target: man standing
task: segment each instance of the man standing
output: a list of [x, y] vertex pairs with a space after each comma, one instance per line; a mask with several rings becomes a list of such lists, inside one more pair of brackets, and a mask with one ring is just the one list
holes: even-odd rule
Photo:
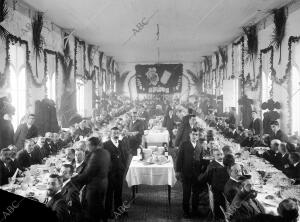
[[259, 136], [260, 138], [263, 134], [263, 125], [262, 121], [258, 116], [257, 111], [253, 110], [252, 113], [252, 121], [249, 127], [250, 130], [252, 130], [254, 136]]
[[[127, 157], [126, 150], [122, 143], [119, 139], [119, 130], [116, 126], [111, 129], [111, 139], [104, 143], [103, 148], [107, 150], [110, 154], [111, 160], [111, 164], [108, 178], [109, 178], [108, 188], [107, 190], [105, 208], [109, 218], [113, 218], [113, 211], [117, 212], [118, 207], [122, 206], [122, 192], [123, 180], [126, 169], [127, 163]], [[114, 207], [112, 210], [112, 205], [114, 202]]]
[[85, 184], [86, 188], [85, 194], [83, 198], [84, 221], [91, 222], [99, 222], [100, 219], [107, 221], [104, 208], [105, 195], [106, 193], [108, 182], [108, 175], [110, 163], [110, 155], [108, 151], [101, 148], [102, 145], [100, 140], [96, 137], [92, 137], [88, 139], [87, 146], [90, 152], [88, 158], [87, 165], [81, 173], [72, 178], [69, 182], [71, 186], [76, 186], [80, 191]]
[[169, 109], [168, 113], [165, 115], [162, 126], [167, 128], [168, 132], [169, 132], [170, 140], [170, 146], [172, 146], [173, 130], [176, 126], [174, 114], [174, 110], [173, 109]]
[[35, 120], [35, 116], [34, 114], [30, 114], [27, 119], [27, 122], [19, 125], [15, 133], [14, 137], [14, 141], [15, 145], [19, 150], [23, 148], [25, 140], [28, 139], [34, 138], [38, 136], [38, 130], [36, 126], [34, 124]]
[[188, 141], [190, 140], [190, 136], [189, 136], [191, 132], [192, 128], [196, 128], [197, 127], [196, 116], [192, 114], [191, 115], [184, 117], [182, 122], [178, 130], [175, 141], [175, 147], [179, 147], [183, 142]]
[[138, 119], [137, 117], [137, 113], [138, 112], [134, 111], [132, 113], [132, 118], [130, 122], [129, 123], [129, 132], [132, 134], [129, 139], [129, 146], [131, 150], [133, 156], [137, 154], [137, 149], [140, 145], [142, 142], [142, 137], [144, 133], [144, 125], [143, 121]]
[[183, 192], [183, 200], [182, 205], [184, 213], [183, 218], [190, 218], [190, 206], [189, 202], [192, 192], [192, 214], [196, 214], [198, 209], [199, 195], [201, 187], [199, 185], [197, 181], [198, 175], [199, 177], [202, 161], [203, 151], [201, 147], [197, 142], [199, 137], [199, 133], [196, 128], [192, 128], [190, 134], [190, 140], [182, 143], [180, 147], [176, 164], [176, 177], [182, 182]]

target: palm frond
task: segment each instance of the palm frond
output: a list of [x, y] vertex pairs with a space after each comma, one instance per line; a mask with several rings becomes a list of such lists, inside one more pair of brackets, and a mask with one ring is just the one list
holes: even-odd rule
[[258, 41], [256, 25], [251, 25], [253, 26], [243, 27], [243, 30], [245, 34], [247, 37], [247, 52], [251, 59], [254, 59], [254, 56], [257, 55], [258, 49]]
[[70, 57], [70, 51], [69, 38], [68, 40], [69, 34], [65, 33], [64, 34], [64, 46], [65, 46], [63, 50], [64, 56], [66, 57]]
[[225, 50], [223, 50], [220, 46], [219, 48], [219, 53], [221, 58], [222, 64], [222, 65], [224, 68], [227, 63], [227, 55]]
[[37, 12], [32, 21], [32, 34], [34, 51], [35, 51], [37, 57], [40, 58], [40, 56], [43, 50], [44, 40], [44, 39], [41, 34], [43, 26], [43, 13], [41, 12]]
[[285, 29], [287, 18], [285, 11], [285, 7], [281, 7], [283, 8], [275, 9], [273, 10], [274, 18], [274, 27], [273, 31], [271, 44], [275, 46], [278, 49], [280, 49], [279, 64], [281, 60], [281, 47], [282, 41], [285, 35]]
[[126, 77], [127, 77], [130, 72], [131, 71], [126, 71], [122, 73], [120, 77], [120, 82], [122, 82], [120, 83], [125, 82]]
[[69, 81], [69, 79], [70, 77], [73, 64], [73, 60], [68, 57], [64, 56], [62, 53], [58, 52], [58, 57], [61, 63], [63, 72], [63, 81], [66, 86]]
[[[8, 15], [8, 8], [6, 2], [6, 0], [0, 0], [0, 24], [6, 19], [7, 19]], [[3, 40], [7, 39], [6, 38], [9, 34], [9, 33], [4, 27], [0, 25], [0, 37]]]

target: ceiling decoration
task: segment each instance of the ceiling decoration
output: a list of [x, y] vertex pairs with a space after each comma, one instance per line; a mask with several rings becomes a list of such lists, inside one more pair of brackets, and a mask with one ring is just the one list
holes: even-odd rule
[[[150, 0], [84, 0], [22, 0], [37, 10], [45, 12], [45, 16], [56, 24], [63, 28], [74, 29], [78, 37], [91, 44], [99, 45], [102, 51], [109, 55], [114, 57], [117, 62], [131, 62], [136, 63], [149, 62], [156, 62], [157, 56], [157, 48], [160, 48], [160, 62], [192, 62], [199, 61], [204, 56], [210, 54], [217, 50], [219, 46], [225, 45], [237, 38], [242, 32], [242, 27], [258, 21], [268, 15], [272, 9], [278, 8], [292, 1], [290, 0], [187, 0]], [[133, 35], [129, 42], [127, 40]], [[159, 31], [159, 35], [155, 34]]]

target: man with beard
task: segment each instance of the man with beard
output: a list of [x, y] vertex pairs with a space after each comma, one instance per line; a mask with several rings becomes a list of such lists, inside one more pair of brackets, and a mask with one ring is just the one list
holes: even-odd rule
[[63, 198], [66, 202], [73, 222], [79, 222], [81, 221], [82, 213], [82, 207], [80, 202], [79, 193], [76, 187], [66, 186], [73, 174], [74, 170], [73, 166], [69, 164], [64, 164], [60, 170], [60, 175], [62, 179], [63, 183], [62, 187], [61, 192], [60, 192]]
[[48, 200], [46, 206], [52, 209], [56, 214], [59, 222], [71, 222], [71, 218], [69, 213], [68, 211], [68, 207], [60, 191], [62, 187], [62, 181], [58, 174], [51, 174], [48, 179], [47, 184], [47, 194]]
[[232, 202], [231, 206], [234, 206], [235, 208], [234, 212], [232, 214], [232, 220], [234, 220], [252, 217], [259, 214], [264, 214], [265, 212], [264, 208], [263, 207], [260, 202], [256, 199], [257, 193], [253, 188], [252, 183], [250, 179], [245, 179], [241, 184], [241, 190], [237, 193]]
[[[108, 178], [109, 178], [108, 188], [107, 190], [105, 208], [109, 218], [113, 218], [113, 211], [117, 212], [118, 207], [122, 206], [122, 194], [123, 180], [127, 164], [127, 158], [128, 156], [126, 152], [126, 147], [123, 147], [122, 143], [119, 139], [119, 130], [116, 126], [111, 129], [111, 139], [104, 143], [103, 148], [107, 150], [110, 154], [111, 160], [111, 164]], [[114, 207], [112, 210], [112, 205], [114, 202]]]
[[10, 156], [10, 150], [7, 148], [5, 148], [0, 151], [0, 186], [7, 184], [8, 184], [9, 172], [8, 164], [10, 160], [9, 154]]
[[103, 221], [107, 221], [105, 213], [104, 206], [105, 197], [108, 181], [108, 175], [110, 163], [110, 156], [109, 152], [101, 148], [102, 144], [98, 137], [92, 137], [88, 139], [87, 146], [90, 152], [88, 157], [87, 166], [83, 170], [83, 172], [70, 179], [69, 185], [77, 187], [77, 190], [81, 190], [84, 185], [86, 185], [86, 189], [83, 199], [84, 221], [89, 222], [99, 222], [101, 218]]

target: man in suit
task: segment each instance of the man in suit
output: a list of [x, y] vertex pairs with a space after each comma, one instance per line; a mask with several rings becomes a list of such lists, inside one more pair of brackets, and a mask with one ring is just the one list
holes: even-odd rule
[[92, 137], [88, 139], [87, 146], [90, 152], [88, 158], [87, 165], [81, 173], [71, 178], [70, 182], [69, 182], [71, 186], [76, 186], [80, 190], [86, 184], [86, 191], [83, 199], [84, 221], [91, 222], [99, 222], [100, 219], [107, 221], [105, 212], [104, 207], [105, 196], [107, 188], [108, 182], [108, 175], [110, 163], [110, 155], [108, 151], [101, 148], [102, 145], [100, 140], [96, 137]]
[[140, 145], [142, 142], [142, 137], [144, 133], [144, 125], [143, 121], [138, 119], [137, 116], [137, 112], [135, 111], [133, 111], [131, 120], [129, 123], [129, 132], [135, 135], [130, 136], [129, 140], [129, 144], [131, 151], [132, 155], [136, 155], [137, 153], [137, 149]]
[[62, 188], [60, 192], [63, 198], [66, 202], [73, 222], [80, 222], [82, 218], [82, 206], [80, 202], [79, 193], [79, 192], [76, 187], [66, 186], [73, 174], [74, 170], [73, 166], [69, 164], [64, 164], [60, 170], [60, 175], [62, 179], [63, 183]]
[[169, 109], [168, 113], [164, 117], [164, 119], [162, 125], [164, 127], [166, 127], [169, 133], [170, 138], [170, 142], [169, 146], [171, 147], [173, 145], [172, 142], [173, 134], [173, 130], [176, 126], [175, 120], [174, 111], [173, 109]]
[[85, 152], [82, 148], [78, 147], [75, 150], [75, 171], [77, 174], [81, 173], [85, 166], [86, 166], [85, 157]]
[[281, 130], [279, 126], [279, 122], [277, 121], [273, 121], [270, 126], [272, 131], [271, 138], [271, 140], [276, 139], [280, 140], [282, 142], [289, 142], [287, 135]]
[[20, 124], [17, 129], [14, 136], [14, 143], [19, 150], [23, 148], [25, 140], [28, 139], [34, 138], [38, 136], [38, 130], [36, 126], [34, 124], [35, 120], [35, 116], [34, 114], [30, 114], [27, 119], [26, 123]]
[[226, 197], [227, 201], [231, 202], [235, 196], [237, 192], [241, 189], [241, 183], [239, 179], [242, 175], [242, 169], [240, 165], [236, 163], [229, 168], [229, 173], [230, 177], [226, 184], [225, 185], [224, 189], [224, 193]]
[[41, 153], [42, 158], [47, 158], [51, 153], [51, 152], [50, 148], [46, 142], [46, 138], [44, 137], [39, 137], [37, 142], [36, 147], [38, 147]]
[[289, 160], [289, 155], [287, 151], [286, 145], [285, 143], [281, 143], [279, 146], [278, 150], [281, 155], [279, 156], [281, 157], [280, 160], [280, 164], [278, 169], [279, 169], [284, 173], [286, 174], [288, 170], [291, 166]]
[[10, 150], [7, 148], [5, 148], [0, 151], [0, 186], [7, 184], [8, 184], [8, 180], [10, 172], [9, 171], [8, 164], [10, 160], [9, 154], [10, 156]]
[[18, 168], [22, 171], [24, 171], [31, 166], [31, 155], [30, 155], [33, 151], [34, 149], [33, 144], [31, 140], [26, 140], [24, 149], [21, 150], [17, 152], [16, 157], [17, 162], [18, 166]]
[[293, 179], [295, 180], [295, 185], [296, 185], [300, 184], [300, 153], [296, 152], [293, 152], [289, 154], [289, 159], [292, 164], [292, 166], [288, 171], [288, 176]]
[[190, 136], [191, 130], [192, 128], [196, 128], [197, 127], [196, 116], [192, 114], [188, 116], [183, 118], [183, 120], [178, 130], [175, 141], [175, 147], [179, 147], [183, 142], [188, 141], [190, 140]]
[[69, 163], [70, 164], [75, 168], [76, 163], [75, 156], [75, 149], [71, 148], [69, 148], [68, 150], [67, 148], [66, 158]]
[[279, 147], [281, 143], [281, 141], [277, 139], [275, 139], [271, 141], [271, 143], [270, 150], [264, 152], [262, 156], [263, 156], [264, 160], [265, 159], [275, 166], [276, 168], [280, 168], [281, 159], [281, 155], [278, 151]]
[[256, 198], [257, 194], [257, 192], [253, 190], [253, 186], [251, 180], [247, 179], [245, 179], [245, 180], [241, 182], [241, 190], [237, 193], [232, 202], [232, 205], [237, 206], [238, 206], [234, 213], [233, 212], [232, 219], [233, 221], [241, 219], [244, 219], [255, 216], [255, 215], [264, 214], [265, 212], [264, 208], [261, 204]]
[[213, 148], [215, 149], [211, 149], [213, 150], [211, 151], [214, 158], [209, 164], [207, 168], [207, 171], [214, 168], [222, 168], [224, 167], [223, 163], [223, 159], [224, 155], [223, 153], [220, 149], [216, 148]]
[[192, 193], [192, 214], [197, 214], [198, 207], [199, 197], [201, 186], [199, 186], [197, 179], [201, 171], [201, 167], [203, 159], [202, 160], [203, 155], [203, 151], [201, 147], [198, 143], [199, 133], [197, 129], [193, 128], [190, 133], [190, 140], [183, 142], [180, 147], [176, 163], [176, 175], [177, 179], [181, 181], [183, 190], [183, 196], [182, 205], [184, 214], [183, 217], [186, 218], [191, 218], [190, 210], [190, 206], [189, 202]]
[[257, 111], [253, 110], [251, 114], [252, 114], [252, 122], [250, 124], [249, 129], [253, 131], [254, 136], [259, 136], [260, 138], [263, 134], [263, 125], [262, 121], [258, 116]]
[[221, 210], [220, 211], [220, 206], [225, 207], [225, 200], [223, 194], [225, 185], [229, 179], [229, 176], [228, 171], [235, 163], [235, 161], [233, 155], [227, 154], [223, 159], [223, 167], [211, 168], [206, 170], [204, 174], [203, 174], [198, 177], [199, 182], [203, 187], [207, 184], [211, 184], [211, 188], [214, 198], [214, 208], [216, 219], [221, 219], [223, 218], [223, 214]]
[[56, 214], [59, 222], [71, 222], [71, 218], [69, 213], [67, 204], [63, 198], [62, 194], [58, 191], [60, 191], [62, 187], [62, 181], [59, 175], [53, 174], [51, 174], [48, 179], [47, 184], [47, 191], [48, 201], [46, 205], [47, 207], [52, 209]]
[[[111, 129], [111, 137], [108, 141], [104, 143], [103, 148], [107, 150], [110, 154], [111, 159], [111, 163], [110, 170], [108, 176], [108, 187], [106, 195], [106, 199], [105, 208], [109, 218], [113, 218], [113, 211], [117, 213], [118, 207], [122, 206], [122, 193], [123, 181], [126, 169], [127, 163], [127, 158], [128, 156], [125, 148], [122, 143], [119, 139], [119, 130], [116, 126]], [[114, 207], [111, 206], [114, 202]]]

